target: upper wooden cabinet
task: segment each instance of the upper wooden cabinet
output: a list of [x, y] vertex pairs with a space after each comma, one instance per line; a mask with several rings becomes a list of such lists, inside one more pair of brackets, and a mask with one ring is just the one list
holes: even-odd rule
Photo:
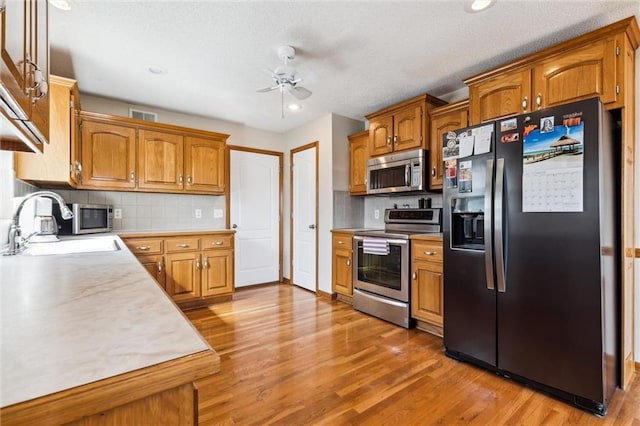
[[369, 156], [376, 156], [395, 152], [418, 148], [427, 148], [428, 122], [428, 111], [434, 107], [445, 104], [443, 100], [424, 94], [366, 116], [369, 121]]
[[455, 103], [432, 109], [430, 113], [430, 135], [429, 158], [430, 165], [429, 176], [429, 187], [431, 190], [442, 189], [443, 185], [443, 160], [442, 155], [443, 141], [443, 137], [450, 131], [456, 130], [467, 126], [468, 120], [468, 99]]
[[349, 142], [350, 165], [349, 184], [349, 192], [353, 195], [357, 195], [366, 194], [367, 190], [367, 175], [366, 171], [368, 155], [369, 131], [364, 131], [348, 136]]
[[153, 192], [215, 194], [223, 194], [225, 190], [226, 165], [225, 160], [226, 139], [229, 135], [184, 128], [163, 124], [149, 123], [138, 120], [86, 112], [80, 113], [82, 165], [82, 178], [77, 187], [85, 189], [93, 188]]
[[79, 181], [81, 169], [77, 139], [77, 116], [80, 105], [80, 100], [77, 81], [52, 75], [50, 79], [49, 91], [50, 95], [50, 120], [49, 143], [43, 153], [38, 155], [31, 153], [16, 152], [14, 156], [14, 167], [16, 175], [19, 179], [31, 182], [37, 185], [54, 184], [74, 186]]
[[[48, 2], [44, 0], [32, 0], [30, 1], [20, 1], [0, 2], [0, 98], [0, 113], [7, 118], [3, 123], [9, 123], [19, 128], [18, 133], [9, 133], [4, 128], [0, 134], [0, 148], [12, 150], [41, 152], [49, 137], [49, 100], [48, 89], [49, 73], [48, 14]], [[25, 135], [20, 138], [14, 136], [18, 134]]]
[[92, 188], [130, 190], [136, 188], [136, 129], [133, 127], [81, 118], [81, 160], [82, 168], [80, 188]]
[[637, 22], [632, 18], [628, 18], [577, 38], [551, 47], [477, 76], [469, 78], [464, 82], [469, 85], [470, 101], [469, 124], [478, 124], [485, 121], [515, 115], [579, 100], [598, 96], [609, 109], [619, 108], [624, 105], [625, 91], [634, 89], [634, 82], [630, 80], [624, 70], [631, 66], [629, 56], [624, 54], [629, 43], [637, 44], [639, 36]]

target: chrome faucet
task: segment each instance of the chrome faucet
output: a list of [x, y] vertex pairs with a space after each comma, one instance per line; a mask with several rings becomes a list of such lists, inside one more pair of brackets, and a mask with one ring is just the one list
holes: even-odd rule
[[63, 219], [67, 220], [72, 218], [73, 214], [66, 204], [63, 198], [55, 192], [49, 191], [37, 191], [26, 196], [19, 205], [13, 217], [13, 222], [10, 227], [8, 237], [9, 241], [9, 245], [7, 249], [4, 253], [5, 256], [18, 254], [22, 248], [20, 239], [21, 235], [21, 232], [19, 224], [20, 214], [25, 203], [30, 199], [37, 197], [45, 197], [50, 198], [57, 202], [60, 206], [61, 215]]

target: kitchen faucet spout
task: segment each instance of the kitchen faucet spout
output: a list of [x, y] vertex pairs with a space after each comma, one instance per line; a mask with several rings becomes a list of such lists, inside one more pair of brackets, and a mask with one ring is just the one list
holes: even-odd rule
[[19, 224], [20, 215], [24, 205], [29, 199], [40, 197], [50, 198], [58, 203], [60, 205], [61, 217], [66, 220], [73, 218], [73, 214], [62, 197], [57, 193], [50, 191], [37, 191], [27, 195], [21, 202], [16, 210], [16, 212], [13, 217], [13, 222], [10, 227], [8, 236], [9, 244], [8, 248], [4, 253], [5, 256], [18, 254], [22, 248], [20, 241], [21, 232]]

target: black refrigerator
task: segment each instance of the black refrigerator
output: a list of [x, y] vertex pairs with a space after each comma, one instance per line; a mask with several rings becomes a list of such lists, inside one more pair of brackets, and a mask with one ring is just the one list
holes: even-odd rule
[[604, 415], [619, 378], [618, 363], [619, 216], [618, 153], [614, 143], [614, 123], [598, 99], [590, 99], [458, 130], [445, 135], [443, 142], [444, 174], [444, 343], [447, 356], [476, 364], [560, 398], [594, 413]]

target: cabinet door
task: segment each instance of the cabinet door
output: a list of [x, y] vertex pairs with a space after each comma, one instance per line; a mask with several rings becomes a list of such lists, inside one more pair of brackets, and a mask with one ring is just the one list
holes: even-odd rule
[[166, 291], [176, 302], [189, 301], [199, 298], [201, 295], [201, 269], [200, 252], [194, 253], [178, 253], [165, 256]]
[[185, 187], [185, 191], [205, 193], [224, 193], [225, 187], [225, 142], [211, 139], [202, 138], [187, 136], [185, 140], [185, 175], [186, 182]]
[[615, 38], [608, 39], [599, 41], [582, 48], [572, 50], [545, 60], [539, 65], [534, 68], [534, 79], [533, 92], [535, 107], [540, 109], [598, 96], [599, 96], [604, 104], [617, 102], [616, 85], [616, 69]]
[[31, 106], [30, 119], [41, 134], [48, 140], [49, 138], [49, 95], [45, 84], [38, 84], [35, 79], [37, 69], [41, 75], [44, 82], [49, 82], [49, 54], [47, 8], [48, 4], [47, 0], [32, 0], [27, 2], [30, 10], [29, 49], [30, 54], [29, 57], [30, 63], [27, 67], [27, 86], [31, 88], [29, 92]]
[[411, 286], [412, 296], [411, 311], [412, 317], [440, 327], [443, 325], [443, 281], [442, 264], [419, 261], [414, 261], [412, 264], [412, 281]]
[[82, 175], [82, 187], [89, 187], [111, 189], [133, 189], [136, 185], [136, 159], [135, 154], [136, 132], [134, 128], [108, 123], [96, 122], [85, 119], [82, 123], [81, 144], [81, 155], [83, 168]]
[[165, 275], [164, 260], [163, 256], [141, 256], [137, 258], [141, 264], [164, 290], [166, 290]]
[[374, 118], [376, 119], [370, 121], [369, 132], [369, 153], [374, 156], [389, 153], [393, 151], [392, 137], [393, 133], [393, 116], [391, 115]]
[[469, 87], [470, 97], [470, 111], [469, 115], [470, 125], [474, 125], [497, 118], [516, 115], [532, 110], [531, 87], [531, 73], [530, 69], [527, 69], [503, 74], [495, 77], [489, 80], [473, 84]]
[[138, 188], [151, 189], [174, 191], [183, 189], [183, 160], [184, 146], [183, 137], [179, 135], [154, 131], [144, 129], [139, 131], [138, 144], [138, 163], [139, 169]]
[[467, 126], [467, 117], [468, 109], [465, 103], [465, 107], [442, 114], [432, 114], [430, 124], [430, 139], [429, 154], [430, 168], [429, 189], [442, 189], [443, 183], [443, 160], [442, 156], [443, 140], [443, 136], [450, 131], [456, 130]]
[[2, 2], [5, 6], [5, 10], [0, 14], [1, 24], [0, 32], [1, 37], [0, 50], [1, 48], [0, 73], [1, 83], [18, 105], [11, 105], [11, 109], [20, 120], [28, 120], [31, 109], [29, 94], [27, 90], [27, 60], [28, 44], [27, 33], [29, 25], [28, 1], [13, 2]]
[[366, 180], [367, 176], [367, 170], [366, 170], [368, 155], [368, 148], [369, 132], [362, 132], [357, 134], [349, 136], [350, 146], [350, 177], [349, 190], [351, 194], [366, 194], [367, 190]]
[[352, 296], [353, 292], [352, 287], [352, 250], [334, 250], [332, 270], [333, 280], [333, 290], [337, 293], [349, 296]]
[[232, 293], [234, 284], [233, 275], [233, 250], [210, 250], [203, 252], [202, 291], [202, 296], [212, 296]]
[[410, 105], [405, 108], [395, 113], [393, 121], [394, 130], [393, 141], [393, 151], [400, 151], [419, 148], [422, 146], [423, 138], [423, 128], [422, 124], [423, 112], [421, 105]]

